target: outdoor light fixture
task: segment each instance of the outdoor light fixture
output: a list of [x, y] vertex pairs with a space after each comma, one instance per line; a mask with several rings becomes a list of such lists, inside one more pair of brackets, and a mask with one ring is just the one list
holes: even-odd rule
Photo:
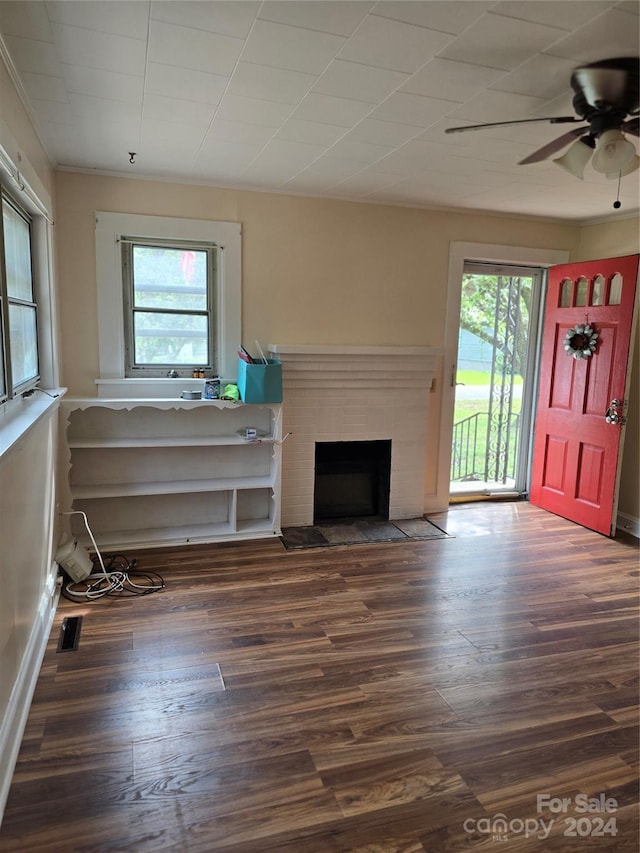
[[620, 130], [607, 130], [599, 137], [592, 163], [594, 170], [602, 174], [612, 174], [617, 176], [631, 164], [636, 154], [635, 146], [628, 141]]
[[562, 156], [553, 160], [554, 162], [574, 176], [582, 180], [584, 169], [590, 158], [595, 147], [595, 140], [589, 135], [574, 142]]

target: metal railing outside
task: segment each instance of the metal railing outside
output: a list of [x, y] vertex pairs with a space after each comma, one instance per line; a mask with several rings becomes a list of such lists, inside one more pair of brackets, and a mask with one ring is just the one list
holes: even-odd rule
[[501, 447], [498, 457], [500, 464], [496, 466], [496, 447], [491, 448], [489, 412], [477, 412], [454, 424], [453, 433], [451, 470], [450, 475], [451, 481], [467, 482], [478, 481], [506, 483], [510, 479], [515, 479], [518, 443], [520, 428], [520, 417], [518, 413], [511, 413], [503, 418]]

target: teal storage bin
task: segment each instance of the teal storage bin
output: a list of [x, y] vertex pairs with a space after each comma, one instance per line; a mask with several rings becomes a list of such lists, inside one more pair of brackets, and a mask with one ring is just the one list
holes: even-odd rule
[[239, 358], [238, 363], [238, 386], [241, 400], [246, 403], [282, 403], [282, 365], [278, 360], [268, 359], [266, 364], [262, 363], [250, 364]]

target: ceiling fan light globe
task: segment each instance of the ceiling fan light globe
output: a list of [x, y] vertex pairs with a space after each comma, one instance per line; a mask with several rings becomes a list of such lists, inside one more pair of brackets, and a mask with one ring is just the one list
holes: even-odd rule
[[580, 138], [570, 146], [562, 156], [552, 161], [575, 177], [582, 180], [584, 169], [592, 154], [592, 146]]
[[606, 179], [615, 180], [630, 174], [640, 168], [640, 157], [636, 154], [625, 168], [617, 172], [610, 172], [606, 173]]
[[598, 141], [592, 163], [594, 170], [602, 174], [618, 173], [624, 170], [632, 161], [636, 153], [635, 147], [626, 139], [620, 130], [608, 130], [601, 135]]

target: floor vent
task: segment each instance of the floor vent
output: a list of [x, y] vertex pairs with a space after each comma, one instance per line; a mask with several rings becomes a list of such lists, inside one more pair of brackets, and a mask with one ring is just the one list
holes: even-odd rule
[[79, 643], [82, 620], [82, 616], [64, 617], [61, 627], [57, 649], [57, 653], [77, 650]]

